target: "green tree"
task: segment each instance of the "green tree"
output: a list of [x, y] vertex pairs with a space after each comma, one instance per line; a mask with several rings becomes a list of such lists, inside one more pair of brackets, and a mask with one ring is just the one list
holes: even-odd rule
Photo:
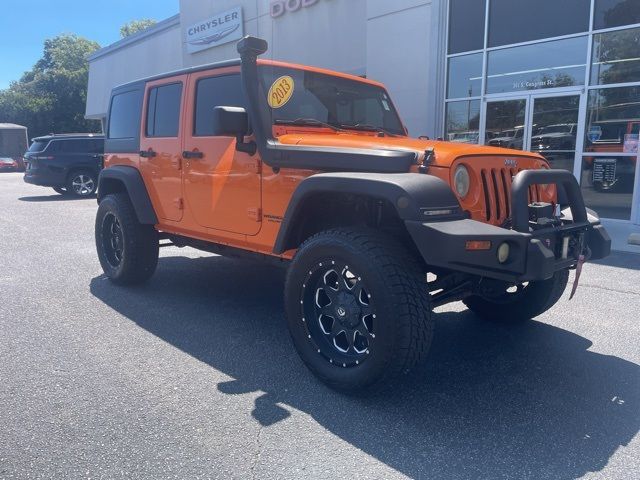
[[99, 48], [98, 43], [73, 35], [61, 35], [54, 38], [45, 40], [42, 58], [38, 60], [32, 69], [24, 73], [18, 81], [12, 82], [7, 89], [0, 91], [0, 121], [17, 123], [27, 126], [31, 137], [49, 133], [88, 132], [100, 132], [100, 123], [92, 120], [86, 120], [84, 116], [87, 92], [88, 72], [87, 56]]
[[120, 34], [121, 38], [124, 38], [144, 30], [158, 23], [152, 19], [141, 19], [139, 20], [133, 20], [125, 24], [120, 27]]

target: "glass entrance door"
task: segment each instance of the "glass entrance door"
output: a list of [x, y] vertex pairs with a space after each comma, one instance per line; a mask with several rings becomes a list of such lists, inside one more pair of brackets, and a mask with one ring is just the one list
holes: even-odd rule
[[484, 114], [484, 134], [485, 144], [494, 146], [534, 152], [543, 155], [553, 168], [565, 169], [575, 173], [577, 152], [581, 151], [579, 125], [582, 97], [581, 93], [570, 92], [565, 94], [531, 94], [526, 96], [487, 101]]

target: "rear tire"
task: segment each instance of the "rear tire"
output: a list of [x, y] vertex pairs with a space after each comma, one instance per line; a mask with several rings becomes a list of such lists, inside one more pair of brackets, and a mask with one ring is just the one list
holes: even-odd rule
[[310, 238], [299, 248], [287, 274], [285, 289], [285, 306], [292, 340], [303, 361], [316, 376], [330, 387], [344, 393], [361, 394], [384, 387], [394, 377], [407, 372], [425, 358], [430, 346], [434, 324], [429, 296], [419, 262], [396, 240], [371, 230], [345, 228], [321, 232]]
[[106, 195], [99, 204], [95, 226], [95, 239], [98, 256], [105, 275], [115, 283], [124, 285], [139, 284], [148, 280], [153, 274], [157, 266], [159, 251], [159, 241], [158, 234], [153, 225], [147, 225], [139, 223], [129, 197], [124, 193]]
[[464, 300], [465, 305], [478, 316], [486, 320], [504, 323], [516, 323], [534, 318], [550, 309], [561, 297], [567, 286], [569, 274], [569, 270], [563, 270], [555, 273], [553, 277], [547, 280], [531, 282], [526, 285], [520, 285], [515, 292], [505, 291], [498, 295], [490, 297], [474, 296], [469, 297]]
[[78, 170], [80, 171], [75, 171], [70, 174], [67, 181], [66, 190], [69, 194], [79, 198], [84, 198], [89, 197], [95, 194], [97, 187], [97, 181], [96, 174], [88, 170]]

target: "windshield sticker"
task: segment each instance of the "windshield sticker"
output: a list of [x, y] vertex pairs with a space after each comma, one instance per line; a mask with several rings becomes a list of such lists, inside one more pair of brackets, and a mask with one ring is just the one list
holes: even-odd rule
[[268, 103], [271, 108], [276, 109], [283, 107], [291, 98], [293, 94], [295, 86], [293, 78], [290, 76], [282, 76], [274, 81], [268, 93]]

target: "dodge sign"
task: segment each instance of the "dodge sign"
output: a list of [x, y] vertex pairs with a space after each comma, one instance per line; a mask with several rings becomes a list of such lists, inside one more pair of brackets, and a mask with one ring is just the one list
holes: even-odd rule
[[186, 38], [187, 52], [194, 53], [209, 48], [236, 41], [242, 38], [243, 34], [243, 19], [241, 6], [215, 15], [188, 27], [185, 34]]

